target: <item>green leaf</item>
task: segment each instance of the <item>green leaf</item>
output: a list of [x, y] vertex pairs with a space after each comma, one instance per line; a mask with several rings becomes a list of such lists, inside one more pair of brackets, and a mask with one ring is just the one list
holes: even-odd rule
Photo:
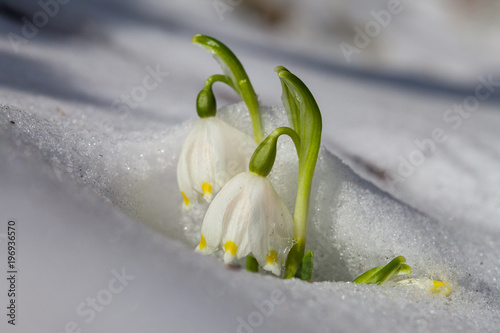
[[246, 269], [251, 272], [257, 273], [259, 270], [259, 265], [257, 261], [253, 256], [249, 255], [248, 257], [247, 255], [246, 265]]
[[312, 94], [305, 84], [297, 77], [282, 66], [277, 66], [274, 71], [278, 73], [282, 87], [282, 102], [288, 114], [290, 123], [292, 124], [293, 128], [298, 134], [301, 140], [301, 165], [304, 170], [307, 167], [314, 169], [316, 162], [321, 142], [322, 120], [321, 114], [318, 106]]
[[398, 256], [386, 265], [381, 266], [371, 269], [357, 277], [353, 282], [357, 283], [372, 284], [376, 283], [381, 284], [385, 282], [391, 278], [391, 277], [411, 274], [411, 268], [409, 265], [405, 264], [406, 260], [404, 256]]
[[301, 270], [301, 279], [307, 281], [311, 281], [312, 277], [313, 261], [313, 252], [310, 250], [306, 252], [302, 261]]
[[226, 45], [212, 37], [197, 34], [192, 37], [192, 43], [205, 49], [212, 54], [221, 67], [225, 76], [229, 78], [232, 83], [230, 85], [245, 102], [249, 110], [252, 119], [252, 123], [254, 131], [254, 136], [257, 143], [261, 142], [264, 135], [258, 100], [249, 78], [241, 63], [235, 55]]
[[299, 159], [299, 177], [294, 216], [294, 228], [296, 243], [292, 248], [287, 259], [285, 275], [285, 278], [290, 278], [294, 276], [300, 264], [304, 254], [306, 239], [310, 193], [310, 190], [321, 143], [322, 119], [319, 108], [313, 96], [305, 84], [297, 77], [282, 66], [277, 66], [274, 71], [278, 73], [282, 87], [282, 102], [288, 114], [290, 123], [299, 136], [300, 140]]
[[[288, 255], [286, 263], [284, 279], [289, 279], [296, 276], [296, 274], [301, 268], [303, 256], [305, 248], [305, 239], [299, 239], [296, 244], [293, 245]], [[301, 274], [296, 277], [301, 278]]]
[[406, 264], [402, 264], [394, 275], [393, 277], [401, 276], [406, 275], [411, 275], [412, 271], [411, 267], [410, 266]]

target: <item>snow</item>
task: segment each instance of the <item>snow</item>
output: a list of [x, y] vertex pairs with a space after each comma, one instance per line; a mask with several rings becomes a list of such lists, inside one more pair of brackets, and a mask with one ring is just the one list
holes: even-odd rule
[[[370, 66], [388, 66], [388, 73], [408, 76], [408, 80], [357, 74], [367, 63], [354, 63], [338, 71], [338, 62], [325, 56], [331, 49], [324, 43], [327, 33], [319, 34], [318, 40], [306, 36], [323, 27], [319, 19], [316, 27], [305, 25], [294, 44], [282, 42], [286, 29], [266, 35], [262, 26], [239, 20], [245, 7], [237, 7], [220, 22], [210, 2], [150, 2], [139, 6], [129, 2], [71, 2], [16, 53], [7, 39], [0, 40], [4, 76], [0, 82], [0, 214], [4, 236], [8, 219], [17, 221], [19, 261], [18, 325], [14, 329], [1, 320], [2, 331], [45, 332], [70, 332], [73, 322], [84, 332], [120, 331], [169, 332], [282, 332], [382, 332], [396, 329], [402, 332], [496, 332], [500, 326], [500, 177], [498, 91], [494, 92], [457, 125], [442, 118], [447, 111], [473, 95], [480, 75], [497, 77], [490, 62], [498, 52], [487, 35], [475, 43], [488, 51], [473, 60], [457, 57], [439, 71], [407, 49], [401, 53], [387, 47], [385, 58], [363, 52]], [[323, 141], [312, 190], [308, 247], [315, 252], [314, 283], [281, 280], [225, 267], [217, 257], [204, 257], [194, 253], [205, 206], [183, 216], [175, 175], [178, 153], [195, 117], [194, 100], [206, 77], [220, 70], [207, 53], [189, 44], [192, 33], [215, 34], [233, 49], [245, 66], [263, 105], [276, 105], [263, 108], [266, 133], [288, 122], [280, 102], [281, 88], [273, 68], [281, 63], [305, 81], [315, 96], [323, 114]], [[416, 277], [426, 277], [450, 282], [452, 295], [430, 294], [416, 287], [389, 283], [379, 286], [358, 285], [348, 282], [367, 269], [383, 264], [398, 255], [405, 256]], [[296, 157], [290, 140], [280, 138], [277, 162], [270, 178], [292, 212], [296, 179]], [[441, 128], [448, 138], [423, 152], [426, 160], [400, 182], [391, 182], [400, 172], [402, 158], [409, 159], [436, 128]], [[220, 108], [218, 116], [250, 134], [249, 118], [243, 103]], [[425, 51], [447, 59], [451, 49], [438, 42], [456, 30], [451, 29], [433, 37], [438, 47]], [[230, 90], [216, 86], [219, 106], [239, 101]], [[0, 23], [1, 33], [20, 32], [21, 23], [5, 16]], [[422, 5], [423, 12], [434, 11], [433, 27], [446, 15], [447, 2], [441, 2], [442, 8]], [[29, 17], [39, 9], [31, 3], [4, 1]], [[289, 9], [306, 22], [311, 10], [320, 11], [319, 2], [314, 2], [302, 12], [295, 5]], [[405, 30], [391, 25], [376, 41], [394, 39]], [[111, 281], [124, 271], [130, 278], [117, 293]], [[136, 95], [143, 90], [148, 94], [126, 106], [124, 94]], [[102, 309], [92, 311], [88, 298], [101, 299]], [[472, 44], [466, 37], [456, 48], [468, 49]], [[425, 38], [420, 38], [415, 49], [425, 49]], [[6, 291], [8, 283], [2, 278], [0, 289]], [[419, 18], [419, 10], [404, 13]], [[367, 22], [361, 14], [356, 24]], [[394, 24], [410, 25], [411, 19]], [[144, 88], [155, 82], [159, 84], [152, 89]], [[314, 45], [318, 52], [306, 52]]]

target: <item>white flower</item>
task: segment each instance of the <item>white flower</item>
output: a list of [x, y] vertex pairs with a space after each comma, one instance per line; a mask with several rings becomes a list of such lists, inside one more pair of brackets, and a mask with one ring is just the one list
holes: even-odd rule
[[293, 219], [288, 209], [267, 178], [248, 171], [240, 174], [231, 179], [215, 198], [205, 216], [201, 231], [201, 241], [195, 251], [205, 254], [209, 254], [217, 250], [222, 246], [224, 250], [224, 263], [230, 263], [234, 260], [252, 254], [264, 269], [270, 271], [276, 275], [280, 275], [281, 267], [285, 262], [288, 253], [293, 243]]
[[206, 202], [211, 202], [212, 198], [234, 175], [247, 170], [249, 160], [256, 146], [252, 138], [221, 120], [215, 117], [206, 117], [197, 120], [184, 142], [177, 167], [177, 176], [178, 184], [184, 200], [183, 209], [189, 210], [192, 203], [198, 201], [201, 195]]

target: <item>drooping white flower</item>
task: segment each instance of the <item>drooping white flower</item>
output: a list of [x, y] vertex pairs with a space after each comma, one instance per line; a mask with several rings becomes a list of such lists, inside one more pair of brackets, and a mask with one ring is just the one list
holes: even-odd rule
[[205, 254], [209, 254], [217, 250], [222, 246], [224, 250], [224, 263], [230, 263], [235, 259], [239, 259], [248, 255], [252, 254], [264, 269], [270, 271], [276, 275], [280, 275], [281, 267], [285, 262], [289, 251], [293, 244], [293, 219], [288, 209], [273, 187], [269, 179], [248, 171], [239, 174], [229, 181], [216, 197], [210, 206], [205, 216], [201, 231], [201, 241], [195, 251]]
[[235, 175], [247, 169], [250, 157], [256, 146], [252, 138], [221, 120], [215, 117], [205, 117], [197, 120], [184, 142], [177, 167], [177, 176], [178, 184], [184, 200], [183, 209], [189, 210], [192, 203], [198, 201], [201, 196], [205, 201], [210, 202], [215, 194]]

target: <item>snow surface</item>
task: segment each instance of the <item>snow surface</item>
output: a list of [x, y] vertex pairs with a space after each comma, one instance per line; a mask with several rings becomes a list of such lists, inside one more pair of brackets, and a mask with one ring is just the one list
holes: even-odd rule
[[[500, 323], [500, 140], [497, 90], [455, 129], [442, 115], [475, 91], [478, 76], [492, 74], [490, 60], [499, 54], [486, 37], [476, 43], [490, 51], [472, 60], [455, 57], [450, 68], [438, 71], [408, 50], [409, 56], [387, 49], [389, 73], [401, 70], [400, 58], [408, 75], [405, 79], [359, 74], [357, 64], [338, 71], [338, 61], [324, 59], [329, 49], [317, 46], [325, 41], [308, 38], [308, 24], [293, 45], [282, 42], [286, 32], [279, 30], [270, 35], [259, 25], [239, 20], [243, 7], [237, 8], [220, 22], [210, 1], [164, 2], [146, 1], [140, 6], [130, 1], [73, 1], [64, 6], [35, 37], [15, 51], [7, 39], [0, 40], [0, 54], [3, 72], [0, 84], [0, 215], [3, 226], [9, 218], [18, 222], [19, 277], [18, 324], [14, 329], [1, 320], [2, 332], [70, 332], [73, 320], [83, 332], [121, 331], [126, 332], [282, 332], [385, 332], [392, 329], [403, 332], [499, 332]], [[315, 251], [314, 283], [288, 281], [227, 268], [218, 259], [194, 254], [204, 206], [192, 215], [182, 215], [175, 174], [177, 154], [195, 116], [194, 100], [206, 77], [220, 70], [207, 53], [189, 44], [192, 33], [214, 34], [228, 43], [243, 62], [264, 105], [280, 105], [281, 87], [272, 68], [282, 64], [301, 77], [313, 92], [323, 113], [324, 129], [323, 142], [313, 186], [308, 247]], [[348, 282], [367, 269], [384, 263], [398, 255], [404, 255], [415, 276], [447, 280], [453, 288], [452, 296], [431, 295], [416, 288], [395, 285], [365, 286]], [[291, 142], [282, 138], [272, 181], [289, 207], [293, 209], [296, 159]], [[442, 128], [448, 139], [425, 151], [425, 162], [397, 184], [390, 183], [404, 159], [416, 151], [416, 143], [431, 137], [435, 128]], [[91, 318], [80, 313], [90, 298], [103, 298], [115, 273], [123, 270], [134, 278]], [[134, 107], [113, 109], [113, 101], [143, 85], [150, 68], [164, 73], [155, 89]], [[248, 116], [242, 103], [220, 109], [218, 116], [250, 133]], [[282, 107], [264, 108], [266, 130], [288, 123]], [[3, 5], [29, 17], [39, 9], [35, 3], [4, 0]], [[22, 21], [4, 13], [0, 25], [2, 34], [21, 31]], [[237, 101], [231, 91], [217, 86], [219, 106]], [[435, 13], [434, 28], [447, 11], [445, 1], [441, 7], [423, 7]], [[438, 59], [451, 51], [444, 45], [426, 50]], [[317, 2], [308, 12], [289, 7], [306, 22], [311, 10], [322, 11]], [[404, 30], [391, 25], [379, 38], [391, 38]], [[5, 246], [6, 227], [1, 227], [0, 246]], [[380, 58], [368, 52], [362, 54], [380, 65]], [[472, 45], [466, 40], [456, 48], [467, 50]], [[1, 279], [0, 290], [7, 290], [6, 280]], [[314, 45], [318, 52], [305, 52]], [[422, 77], [439, 80], [421, 82]], [[419, 17], [418, 10], [407, 13]]]

